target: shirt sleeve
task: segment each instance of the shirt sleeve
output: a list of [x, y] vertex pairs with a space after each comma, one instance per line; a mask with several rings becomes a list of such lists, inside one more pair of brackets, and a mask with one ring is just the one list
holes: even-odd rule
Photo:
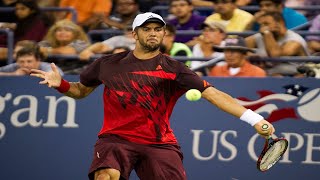
[[79, 53], [85, 49], [89, 46], [89, 43], [86, 42], [81, 40], [76, 40], [72, 42], [68, 45], [72, 47], [76, 50], [77, 53]]
[[206, 81], [207, 80], [202, 80], [196, 73], [191, 70], [186, 66], [182, 63], [180, 63], [179, 68], [180, 69], [176, 79], [180, 88], [187, 90], [192, 89], [197, 89], [202, 92], [207, 88], [213, 86]]
[[101, 58], [96, 60], [87, 67], [80, 75], [80, 82], [84, 85], [88, 87], [97, 86], [101, 84], [102, 83], [99, 77], [100, 73], [100, 65], [102, 60]]

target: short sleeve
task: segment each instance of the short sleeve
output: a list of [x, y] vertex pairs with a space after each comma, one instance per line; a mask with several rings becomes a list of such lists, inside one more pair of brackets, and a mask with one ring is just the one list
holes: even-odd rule
[[100, 66], [102, 59], [98, 59], [96, 60], [88, 66], [87, 67], [80, 75], [80, 82], [84, 85], [88, 87], [97, 86], [101, 84], [101, 81], [99, 77], [100, 73]]
[[76, 40], [72, 42], [68, 45], [72, 47], [76, 50], [77, 53], [79, 53], [85, 49], [89, 46], [89, 43], [86, 42], [81, 40]]
[[196, 73], [191, 70], [186, 66], [182, 63], [180, 63], [179, 71], [177, 76], [176, 80], [180, 88], [187, 90], [192, 89], [197, 89], [202, 92], [207, 88], [212, 86], [206, 81], [201, 79]]

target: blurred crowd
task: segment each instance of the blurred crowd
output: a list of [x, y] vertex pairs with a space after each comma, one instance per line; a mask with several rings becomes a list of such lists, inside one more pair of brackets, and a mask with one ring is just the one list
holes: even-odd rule
[[[316, 0], [157, 0], [35, 0], [0, 0], [0, 28], [12, 31], [14, 35], [14, 53], [9, 55], [7, 37], [5, 32], [0, 31], [0, 76], [9, 75], [28, 75], [31, 68], [35, 68], [50, 71], [50, 66], [49, 62], [53, 62], [59, 67], [62, 74], [79, 74], [84, 68], [98, 57], [104, 54], [119, 53], [134, 49], [135, 41], [131, 34], [132, 28], [131, 24], [137, 14], [150, 11], [162, 15], [166, 22], [166, 34], [160, 49], [162, 53], [175, 57], [184, 57], [185, 64], [196, 71], [201, 76], [232, 77], [264, 77], [268, 76], [279, 77], [315, 77], [320, 78], [320, 63], [308, 61], [308, 57], [316, 60], [320, 55], [320, 3]], [[198, 68], [207, 61], [212, 61], [216, 59], [222, 59], [205, 67]], [[78, 19], [74, 19], [73, 12], [68, 9], [70, 6], [75, 10]], [[282, 61], [276, 59], [292, 57], [293, 60]], [[7, 58], [13, 56], [14, 62], [9, 64]], [[307, 61], [298, 61], [299, 57]], [[304, 7], [314, 7], [309, 9]]]

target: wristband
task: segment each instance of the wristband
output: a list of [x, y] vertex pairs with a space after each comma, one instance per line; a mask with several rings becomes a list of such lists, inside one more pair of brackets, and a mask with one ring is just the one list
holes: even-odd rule
[[59, 87], [58, 87], [55, 89], [61, 93], [64, 93], [69, 91], [70, 87], [70, 83], [67, 81], [63, 79], [61, 79], [61, 83]]
[[261, 120], [265, 119], [260, 115], [256, 113], [249, 109], [248, 109], [241, 115], [240, 119], [246, 122], [252, 126], [253, 126], [258, 122]]

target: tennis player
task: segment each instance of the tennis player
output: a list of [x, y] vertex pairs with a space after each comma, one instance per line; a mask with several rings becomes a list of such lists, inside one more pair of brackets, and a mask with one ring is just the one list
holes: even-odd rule
[[[177, 100], [189, 89], [197, 89], [202, 92], [202, 96], [220, 109], [237, 117], [253, 126], [260, 135], [267, 136], [275, 132], [273, 126], [256, 113], [240, 105], [230, 96], [220, 91], [202, 79], [182, 63], [160, 53], [159, 48], [165, 34], [165, 22], [161, 16], [149, 12], [136, 16], [132, 25], [133, 35], [136, 41], [135, 50], [105, 56], [96, 60], [85, 70], [81, 73], [79, 82], [69, 82], [61, 78], [55, 65], [52, 63], [52, 72], [46, 72], [33, 69], [31, 75], [43, 79], [40, 83], [56, 89], [67, 96], [78, 99], [86, 97], [98, 86], [103, 84], [104, 88], [103, 96], [104, 104], [104, 122], [94, 149], [94, 155], [88, 177], [93, 180], [108, 180], [129, 179], [130, 172], [134, 169], [141, 180], [185, 180], [186, 176], [182, 161], [183, 156], [169, 121], [172, 111]], [[261, 128], [263, 124], [268, 124], [270, 128], [264, 132]]]

